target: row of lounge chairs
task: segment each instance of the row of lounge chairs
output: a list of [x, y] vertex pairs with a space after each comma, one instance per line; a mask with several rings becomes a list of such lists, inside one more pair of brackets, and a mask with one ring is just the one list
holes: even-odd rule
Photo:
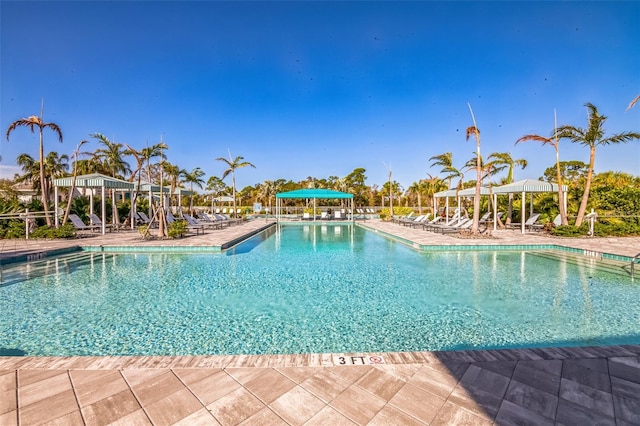
[[[414, 218], [410, 215], [406, 217], [393, 219], [394, 222], [404, 226], [417, 227], [421, 226], [425, 230], [443, 233], [456, 233], [463, 229], [468, 229], [472, 227], [473, 223], [473, 219], [461, 217], [457, 211], [447, 224], [440, 223], [442, 219], [439, 215], [429, 221], [430, 214], [421, 215]], [[526, 230], [540, 231], [544, 228], [544, 224], [538, 222], [541, 215], [538, 213], [531, 215], [523, 225]], [[491, 212], [487, 212], [479, 219], [479, 224], [484, 226], [484, 232], [487, 229], [492, 221], [491, 216]], [[513, 229], [521, 229], [522, 223], [510, 223], [507, 227]], [[561, 218], [558, 214], [553, 221], [555, 226], [561, 225]], [[503, 212], [498, 212], [498, 218], [503, 217]]]
[[[222, 214], [210, 214], [203, 213], [197, 219], [190, 215], [184, 213], [183, 218], [187, 223], [189, 231], [197, 233], [204, 233], [204, 229], [220, 229], [241, 223], [243, 219], [234, 219]], [[91, 223], [87, 225], [83, 222], [81, 218], [75, 214], [70, 214], [69, 219], [77, 231], [83, 231], [98, 232], [102, 230], [103, 224], [100, 218], [95, 214], [90, 214], [89, 216]], [[135, 212], [134, 219], [137, 225], [152, 225], [155, 223], [143, 212]], [[119, 230], [122, 227], [112, 224], [105, 224], [104, 225], [107, 231]], [[167, 214], [167, 222], [170, 223], [177, 220], [169, 211]]]

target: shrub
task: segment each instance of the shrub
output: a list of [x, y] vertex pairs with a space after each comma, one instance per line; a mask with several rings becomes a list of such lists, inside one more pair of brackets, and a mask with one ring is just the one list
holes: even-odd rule
[[183, 220], [175, 220], [168, 225], [167, 234], [171, 238], [177, 238], [182, 236], [187, 233], [187, 222]]
[[66, 224], [57, 228], [44, 225], [37, 228], [30, 234], [30, 237], [35, 238], [46, 238], [50, 239], [57, 238], [74, 238], [76, 235], [76, 231], [75, 227], [71, 224]]
[[18, 220], [10, 220], [7, 225], [4, 232], [4, 237], [9, 239], [14, 238], [25, 238], [25, 225], [24, 221]]
[[[413, 212], [413, 209], [409, 207], [403, 207], [397, 206], [399, 207], [394, 207], [393, 210], [394, 216], [406, 216], [412, 212]], [[381, 219], [384, 220], [391, 220], [389, 208], [383, 208], [380, 212], [379, 214]]]

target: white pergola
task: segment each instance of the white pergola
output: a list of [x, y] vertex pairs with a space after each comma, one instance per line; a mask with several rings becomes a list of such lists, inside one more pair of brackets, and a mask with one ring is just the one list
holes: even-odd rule
[[[512, 183], [492, 188], [494, 199], [494, 210], [493, 214], [494, 220], [494, 231], [497, 226], [497, 196], [505, 194], [521, 193], [522, 197], [521, 216], [521, 233], [525, 234], [526, 200], [526, 193], [530, 193], [530, 215], [532, 214], [533, 196], [534, 193], [542, 193], [549, 192], [558, 193], [558, 184], [530, 179], [526, 179]], [[565, 212], [567, 207], [566, 203], [567, 197], [566, 198], [567, 186], [563, 185], [562, 190], [564, 193], [564, 204]]]
[[[90, 194], [90, 213], [93, 214], [93, 202], [94, 190], [101, 189], [101, 209], [102, 235], [106, 234], [106, 189], [112, 190], [134, 192], [135, 185], [133, 183], [111, 177], [98, 173], [76, 176], [75, 187], [91, 189]], [[73, 177], [62, 178], [54, 179], [54, 196], [55, 226], [59, 226], [58, 209], [58, 187], [73, 187]], [[113, 207], [115, 210], [115, 201]], [[133, 214], [133, 208], [130, 213]]]

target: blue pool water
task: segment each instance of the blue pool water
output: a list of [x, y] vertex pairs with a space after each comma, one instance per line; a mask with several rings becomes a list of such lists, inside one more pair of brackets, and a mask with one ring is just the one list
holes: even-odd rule
[[255, 237], [227, 252], [191, 254], [151, 253], [76, 253], [21, 265], [5, 266], [0, 291], [0, 354], [55, 355], [127, 355], [251, 354], [442, 350], [484, 348], [504, 348], [565, 345], [640, 344], [640, 286], [624, 276], [541, 252], [489, 251], [464, 251], [422, 252], [353, 225], [291, 225]]

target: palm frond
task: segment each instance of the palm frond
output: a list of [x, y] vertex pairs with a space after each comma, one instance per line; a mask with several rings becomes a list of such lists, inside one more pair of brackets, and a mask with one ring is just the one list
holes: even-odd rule
[[640, 95], [638, 95], [631, 101], [626, 109], [626, 111], [630, 110], [640, 99]]

